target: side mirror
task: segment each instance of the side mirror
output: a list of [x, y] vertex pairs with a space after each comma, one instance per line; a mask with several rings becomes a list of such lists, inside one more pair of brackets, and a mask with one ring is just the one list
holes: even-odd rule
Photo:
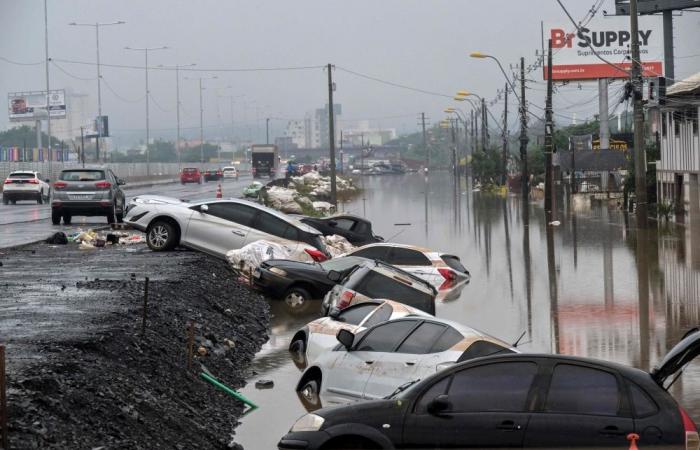
[[345, 349], [349, 351], [352, 347], [354, 340], [354, 334], [349, 331], [345, 329], [340, 329], [336, 335], [337, 340], [345, 347]]
[[341, 311], [340, 309], [334, 306], [332, 308], [331, 306], [328, 316], [331, 318], [338, 321]]
[[330, 270], [327, 275], [327, 278], [331, 281], [337, 283], [341, 281], [343, 277], [341, 273], [337, 271], [333, 270]]
[[44, 180], [46, 183], [50, 183], [50, 178], [49, 180], [48, 178]]
[[123, 179], [119, 178], [117, 180], [117, 185], [125, 185], [126, 183]]
[[204, 204], [205, 205], [201, 205], [199, 209], [201, 213], [202, 212], [208, 212], [209, 208], [208, 209], [208, 205]]
[[427, 406], [427, 410], [430, 414], [437, 415], [446, 411], [451, 407], [449, 400], [447, 395], [443, 394], [434, 398]]

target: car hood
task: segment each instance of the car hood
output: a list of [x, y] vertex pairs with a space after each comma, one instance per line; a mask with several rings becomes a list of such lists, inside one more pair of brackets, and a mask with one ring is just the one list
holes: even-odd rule
[[185, 207], [192, 206], [184, 201], [179, 199], [171, 197], [154, 195], [140, 195], [135, 197], [130, 201], [133, 203], [149, 204], [162, 205], [181, 205]]
[[395, 398], [390, 399], [374, 400], [351, 403], [346, 405], [325, 407], [313, 412], [325, 419], [323, 428], [346, 423], [371, 423], [375, 422], [380, 423], [385, 422], [386, 417], [395, 416], [397, 408], [405, 407], [409, 402]]
[[652, 377], [659, 385], [663, 385], [667, 379], [683, 369], [685, 365], [692, 361], [695, 358], [700, 355], [700, 328], [695, 328], [688, 331], [681, 341], [672, 348], [658, 365], [651, 372]]

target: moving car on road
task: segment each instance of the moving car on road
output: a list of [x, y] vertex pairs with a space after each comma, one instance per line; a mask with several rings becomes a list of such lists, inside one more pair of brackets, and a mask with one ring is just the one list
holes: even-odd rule
[[201, 184], [202, 180], [201, 174], [198, 168], [183, 168], [180, 175], [180, 180], [183, 185], [187, 183], [196, 183]]
[[70, 224], [73, 216], [105, 216], [108, 223], [122, 222], [126, 204], [125, 195], [120, 186], [126, 183], [119, 178], [108, 168], [77, 168], [77, 169], [63, 169], [54, 184], [51, 192], [52, 224], [59, 225], [62, 218], [65, 224]]
[[135, 228], [146, 233], [147, 246], [155, 251], [168, 251], [179, 245], [202, 251], [223, 259], [228, 251], [240, 248], [249, 243], [261, 240], [267, 240], [285, 243], [293, 251], [304, 251], [315, 260], [322, 261], [330, 256], [322, 241], [318, 231], [278, 211], [249, 201], [234, 199], [223, 200], [219, 199], [189, 203], [177, 199], [159, 196], [138, 196], [130, 202], [125, 222]]
[[263, 291], [271, 297], [282, 299], [292, 308], [300, 308], [312, 299], [320, 299], [335, 286], [335, 282], [328, 279], [327, 275], [331, 269], [342, 274], [347, 273], [358, 265], [368, 260], [358, 257], [343, 257], [331, 259], [320, 263], [311, 263], [298, 261], [275, 259], [262, 262], [253, 274], [253, 280], [255, 287]]
[[226, 179], [231, 178], [237, 180], [239, 176], [239, 171], [236, 167], [232, 166], [227, 166], [222, 169], [223, 178]]
[[437, 293], [436, 289], [428, 282], [398, 268], [379, 261], [369, 261], [359, 265], [346, 275], [332, 270], [327, 275], [332, 282], [338, 283], [325, 295], [322, 307], [322, 314], [327, 315], [334, 307], [340, 310], [344, 309], [354, 304], [365, 302], [372, 299], [388, 299], [397, 301], [426, 312], [435, 315], [435, 300]]
[[509, 344], [458, 323], [432, 317], [418, 316], [408, 316], [403, 318], [383, 322], [355, 335], [350, 330], [342, 328], [337, 332], [337, 339], [341, 345], [320, 354], [304, 372], [297, 386], [297, 391], [301, 393], [309, 403], [313, 404], [317, 396], [330, 403], [377, 399], [390, 395], [398, 388], [408, 382], [420, 380], [450, 365], [475, 358], [501, 353], [516, 352]]
[[677, 344], [651, 373], [626, 366], [588, 358], [553, 355], [512, 354], [479, 358], [449, 367], [388, 398], [344, 407], [323, 409], [301, 417], [278, 445], [280, 449], [383, 448], [563, 448], [629, 448], [628, 435], [635, 432], [640, 438], [638, 447], [686, 450], [697, 450], [700, 446], [696, 424], [668, 392], [668, 386], [690, 361], [700, 353], [700, 332], [696, 328]]
[[223, 173], [221, 169], [209, 169], [204, 172], [203, 177], [203, 178], [205, 182], [214, 181], [220, 181], [223, 177]]
[[368, 244], [345, 255], [359, 256], [370, 259], [379, 260], [400, 268], [430, 282], [436, 286], [440, 286], [444, 283], [456, 282], [470, 277], [468, 270], [462, 265], [460, 259], [455, 255], [438, 252], [425, 248], [415, 246], [392, 243], [379, 243], [375, 244]]
[[4, 181], [2, 194], [3, 204], [7, 205], [9, 203], [15, 204], [18, 200], [31, 200], [41, 204], [49, 199], [50, 191], [49, 179], [43, 180], [41, 174], [37, 172], [20, 170], [11, 172], [8, 177]]
[[372, 230], [372, 226], [371, 222], [363, 218], [349, 214], [340, 214], [322, 218], [310, 217], [304, 217], [299, 220], [319, 230], [326, 236], [335, 235], [339, 235], [345, 238], [352, 244], [356, 246], [385, 241], [382, 237], [374, 234]]

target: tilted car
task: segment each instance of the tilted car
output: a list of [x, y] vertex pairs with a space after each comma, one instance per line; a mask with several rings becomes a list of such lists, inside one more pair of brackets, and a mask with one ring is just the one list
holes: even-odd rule
[[327, 236], [332, 235], [339, 235], [345, 238], [352, 244], [357, 246], [384, 241], [382, 237], [374, 234], [372, 230], [372, 226], [371, 222], [363, 218], [348, 214], [340, 214], [322, 218], [310, 217], [301, 217], [301, 221], [317, 229]]
[[470, 275], [457, 256], [415, 246], [392, 243], [378, 243], [366, 245], [345, 255], [359, 256], [370, 259], [379, 260], [400, 268], [430, 282], [435, 286], [440, 286], [446, 283], [450, 283], [465, 279], [469, 279]]
[[311, 322], [295, 333], [289, 346], [289, 350], [298, 358], [299, 356], [308, 361], [313, 362], [323, 351], [331, 349], [339, 344], [335, 335], [341, 328], [356, 333], [380, 323], [409, 316], [431, 317], [430, 315], [422, 311], [392, 300], [375, 299], [351, 306], [342, 310], [333, 309], [328, 317], [322, 317]]
[[347, 329], [341, 329], [336, 333], [340, 345], [319, 355], [304, 372], [296, 389], [312, 403], [315, 395], [329, 403], [376, 399], [388, 396], [399, 387], [410, 381], [422, 379], [451, 364], [475, 358], [500, 353], [517, 351], [506, 343], [459, 323], [432, 317], [409, 316], [375, 325], [355, 335]]
[[700, 353], [700, 332], [695, 328], [684, 337], [650, 373], [630, 367], [590, 358], [554, 355], [511, 354], [480, 358], [454, 365], [418, 382], [390, 398], [319, 410], [300, 418], [278, 444], [278, 449], [393, 448], [607, 448], [632, 449], [627, 437], [633, 432], [639, 437], [638, 448], [697, 450], [700, 446], [696, 424], [670, 394], [668, 388], [687, 364]]
[[73, 216], [105, 216], [108, 223], [122, 222], [126, 205], [125, 196], [120, 187], [126, 183], [119, 178], [108, 168], [75, 168], [62, 170], [57, 181], [54, 182], [51, 194], [52, 224], [59, 225], [62, 218], [65, 224], [70, 224]]
[[15, 203], [22, 200], [31, 200], [41, 204], [49, 199], [50, 191], [49, 179], [44, 180], [39, 172], [20, 170], [11, 172], [8, 177], [4, 180], [2, 195], [3, 204]]
[[379, 261], [369, 261], [359, 265], [347, 274], [342, 274], [336, 271], [329, 271], [328, 278], [332, 281], [338, 283], [325, 295], [322, 307], [322, 314], [327, 315], [333, 307], [343, 310], [351, 305], [374, 299], [388, 299], [397, 301], [434, 315], [437, 290], [428, 282], [398, 268]]
[[358, 257], [341, 257], [318, 263], [311, 263], [291, 260], [273, 259], [262, 262], [253, 273], [253, 280], [254, 286], [273, 298], [283, 299], [292, 308], [299, 308], [312, 299], [320, 299], [335, 286], [335, 282], [328, 279], [327, 274], [332, 270], [342, 273], [348, 272], [361, 263], [369, 260]]
[[201, 174], [198, 168], [183, 168], [180, 174], [180, 178], [181, 184], [192, 183], [196, 183], [201, 184], [202, 180]]
[[129, 205], [125, 222], [134, 228], [146, 233], [147, 246], [155, 251], [164, 251], [171, 250], [179, 245], [202, 251], [223, 259], [228, 251], [240, 248], [249, 243], [261, 240], [269, 240], [284, 243], [292, 251], [304, 251], [316, 261], [323, 261], [330, 256], [322, 241], [318, 231], [277, 211], [255, 203], [237, 199], [217, 199], [188, 203], [177, 199], [159, 196], [140, 196], [133, 199]]

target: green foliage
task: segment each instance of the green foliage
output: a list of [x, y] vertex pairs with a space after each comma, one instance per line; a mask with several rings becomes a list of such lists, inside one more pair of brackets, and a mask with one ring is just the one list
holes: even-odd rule
[[[35, 128], [25, 125], [19, 126], [21, 127], [12, 128], [0, 133], [0, 147], [17, 147], [30, 149], [33, 148], [37, 148], [36, 132]], [[61, 141], [53, 136], [51, 140], [53, 148], [61, 147]], [[45, 147], [48, 142], [48, 135], [42, 132], [42, 143]]]
[[675, 207], [673, 203], [667, 202], [656, 203], [656, 211], [658, 216], [663, 218], [668, 222], [670, 219], [670, 217], [673, 213]]
[[481, 150], [476, 151], [472, 156], [472, 169], [475, 176], [483, 183], [496, 183], [500, 182], [502, 171], [502, 154], [497, 148], [493, 147], [485, 151]]

